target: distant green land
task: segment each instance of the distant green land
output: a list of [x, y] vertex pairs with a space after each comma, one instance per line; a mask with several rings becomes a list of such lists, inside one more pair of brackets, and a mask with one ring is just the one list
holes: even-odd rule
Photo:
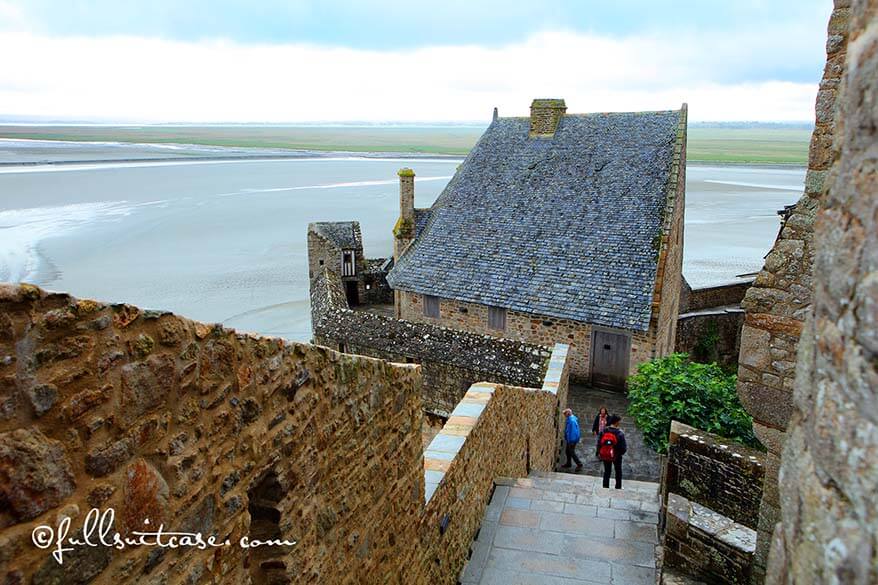
[[[283, 126], [279, 125], [179, 126], [150, 125], [146, 126], [5, 126], [0, 123], [0, 138], [78, 141], [189, 144], [216, 146], [329, 151], [414, 153], [452, 155], [466, 155], [485, 128], [466, 126], [428, 127], [357, 126]], [[803, 127], [731, 127], [719, 125], [690, 127], [688, 133], [688, 160], [692, 162], [790, 164], [806, 164], [810, 130]]]

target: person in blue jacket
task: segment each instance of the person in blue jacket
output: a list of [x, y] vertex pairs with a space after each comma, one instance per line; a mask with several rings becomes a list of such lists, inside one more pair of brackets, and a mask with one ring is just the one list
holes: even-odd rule
[[576, 471], [581, 470], [583, 466], [575, 451], [577, 444], [581, 437], [581, 434], [578, 419], [573, 413], [571, 409], [567, 408], [563, 412], [566, 418], [565, 431], [564, 435], [565, 439], [565, 444], [566, 464], [561, 467], [567, 469], [571, 467], [571, 458], [576, 464]]

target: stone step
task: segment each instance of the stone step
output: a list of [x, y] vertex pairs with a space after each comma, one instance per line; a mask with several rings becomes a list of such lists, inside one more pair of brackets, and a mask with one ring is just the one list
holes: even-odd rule
[[498, 478], [489, 504], [477, 535], [471, 546], [471, 557], [460, 577], [463, 585], [487, 585], [534, 584], [655, 585], [658, 539], [658, 484], [651, 482], [624, 482], [622, 490], [601, 488], [601, 478], [560, 473], [532, 472], [527, 478]]
[[508, 495], [507, 505], [524, 509], [541, 509], [554, 512], [557, 508], [597, 517], [632, 520], [643, 522], [657, 523], [659, 508], [659, 485], [651, 482], [624, 482], [622, 490], [606, 489], [601, 486], [601, 479], [596, 477], [544, 472], [532, 474], [526, 478], [499, 478], [495, 480], [496, 489], [504, 488], [503, 492]]

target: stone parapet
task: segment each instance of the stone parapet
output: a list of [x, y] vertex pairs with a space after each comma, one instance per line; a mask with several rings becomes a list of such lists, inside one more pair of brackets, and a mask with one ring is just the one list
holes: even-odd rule
[[756, 546], [756, 531], [681, 496], [672, 493], [668, 499], [663, 542], [663, 572], [674, 573], [678, 571], [685, 573], [689, 578], [678, 577], [663, 579], [663, 583], [692, 583], [696, 579], [713, 584], [744, 585], [750, 583], [753, 558]]
[[758, 510], [762, 492], [762, 485], [765, 472], [764, 454], [714, 435], [673, 420], [669, 436], [669, 447], [663, 475], [662, 492], [666, 499], [671, 494], [678, 494], [729, 517], [735, 521], [755, 529], [758, 522]]
[[[417, 365], [398, 365], [277, 339], [241, 334], [217, 325], [198, 323], [163, 312], [77, 299], [27, 286], [0, 285], [0, 503], [0, 580], [6, 583], [86, 583], [144, 584], [281, 582], [341, 584], [355, 575], [362, 582], [417, 583], [405, 577], [417, 545], [423, 498], [421, 377]], [[90, 508], [115, 509], [115, 529], [124, 535], [164, 525], [166, 531], [198, 532], [232, 544], [211, 549], [163, 549], [153, 546], [115, 548], [79, 546], [64, 554], [63, 565], [31, 542], [32, 531], [39, 525], [55, 527], [66, 517], [71, 521], [70, 536], [80, 535]], [[239, 547], [241, 537], [257, 538], [272, 534], [297, 544], [259, 550]]]
[[336, 347], [343, 346], [345, 351], [400, 362], [413, 361], [422, 365], [424, 378], [424, 402], [426, 410], [447, 416], [473, 383], [484, 381], [531, 387], [541, 386], [550, 356], [550, 347], [476, 334], [426, 323], [414, 322], [371, 313], [350, 310], [337, 275], [326, 271], [312, 282], [311, 296], [312, 326], [316, 343]]
[[454, 583], [467, 559], [470, 546], [488, 506], [496, 477], [525, 477], [531, 470], [552, 471], [558, 453], [562, 428], [558, 426], [566, 401], [567, 375], [567, 346], [555, 345], [549, 369], [541, 389], [514, 387], [482, 382], [473, 385], [455, 408], [442, 430], [432, 441], [424, 453], [425, 497], [426, 505], [421, 525], [421, 537], [425, 547], [423, 570], [430, 583]]

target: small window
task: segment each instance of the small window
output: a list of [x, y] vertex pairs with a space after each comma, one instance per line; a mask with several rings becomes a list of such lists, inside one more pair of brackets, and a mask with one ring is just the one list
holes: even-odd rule
[[506, 309], [497, 307], [488, 307], [488, 324], [489, 328], [502, 331], [506, 329]]
[[347, 250], [343, 251], [342, 266], [342, 276], [356, 276], [355, 261], [355, 255], [353, 250]]
[[319, 261], [319, 266], [323, 266], [324, 265], [324, 261], [325, 260], [321, 259]]
[[428, 317], [437, 318], [440, 316], [440, 310], [439, 297], [430, 295], [424, 295], [424, 315]]

